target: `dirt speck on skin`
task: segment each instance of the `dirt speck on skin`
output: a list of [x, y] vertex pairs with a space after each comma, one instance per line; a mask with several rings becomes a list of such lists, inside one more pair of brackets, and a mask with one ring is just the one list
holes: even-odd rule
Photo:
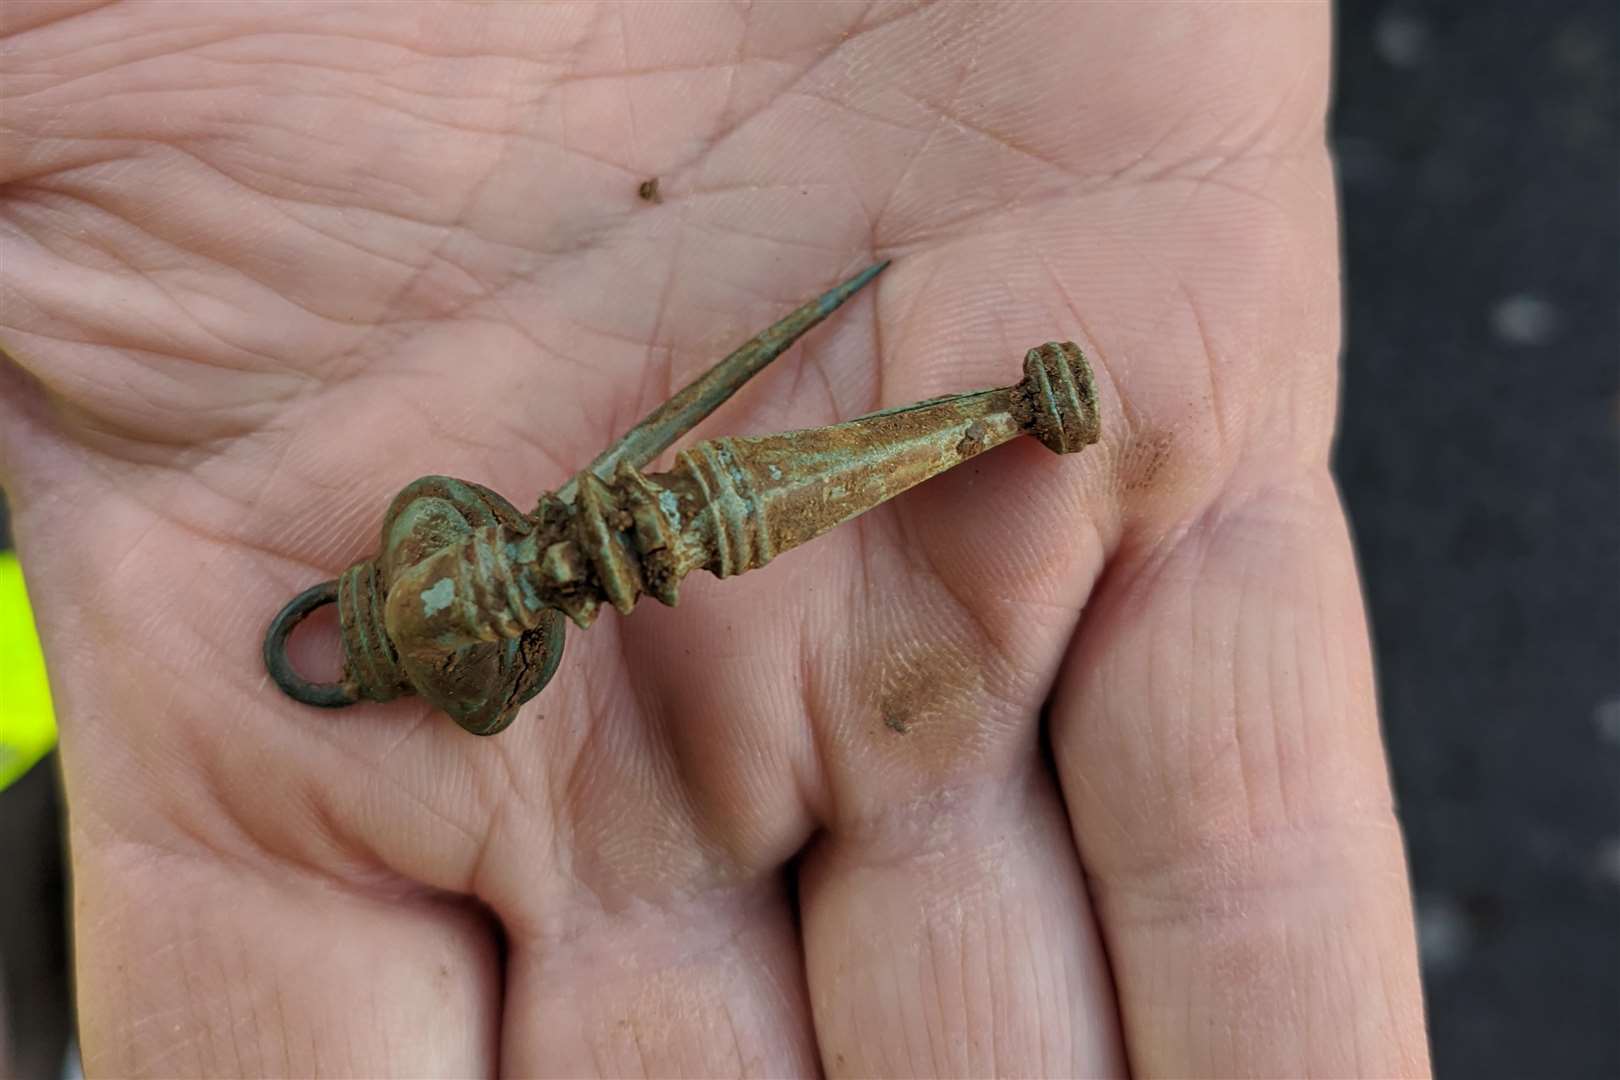
[[1169, 431], [1163, 431], [1134, 441], [1126, 453], [1121, 469], [1124, 490], [1139, 492], [1151, 489], [1171, 462], [1174, 437]]
[[637, 189], [638, 197], [645, 201], [656, 204], [661, 203], [662, 199], [659, 188], [660, 183], [659, 178], [653, 177], [641, 182]]
[[886, 729], [901, 735], [915, 735], [933, 728], [944, 728], [973, 711], [973, 704], [984, 691], [982, 666], [957, 643], [909, 645], [886, 650], [867, 676], [873, 681], [878, 712]]

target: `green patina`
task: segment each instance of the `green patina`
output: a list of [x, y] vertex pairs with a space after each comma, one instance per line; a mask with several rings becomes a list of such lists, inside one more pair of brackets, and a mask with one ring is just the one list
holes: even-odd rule
[[430, 617], [450, 606], [455, 596], [454, 582], [449, 578], [441, 578], [431, 587], [420, 593], [424, 617]]

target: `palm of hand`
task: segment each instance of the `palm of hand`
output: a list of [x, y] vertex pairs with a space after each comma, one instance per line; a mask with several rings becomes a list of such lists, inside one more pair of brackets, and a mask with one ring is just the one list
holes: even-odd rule
[[[1323, 16], [1051, 6], [873, 10], [790, 4], [743, 14], [682, 6], [531, 8], [396, 10], [111, 8], [15, 34], [8, 125], [28, 133], [6, 167], [5, 464], [58, 694], [74, 826], [86, 1053], [108, 1071], [589, 1072], [1061, 1072], [1176, 1071], [1422, 1066], [1399, 842], [1391, 829], [1353, 573], [1325, 470], [1336, 342], [1332, 194], [1321, 138]], [[679, 609], [650, 606], [572, 637], [559, 677], [505, 735], [478, 741], [414, 702], [325, 715], [293, 706], [267, 685], [255, 655], [266, 618], [292, 592], [370, 551], [388, 495], [424, 472], [474, 478], [526, 507], [712, 359], [841, 275], [888, 254], [890, 273], [716, 415], [704, 433], [807, 427], [926, 396], [1013, 382], [1024, 348], [1055, 337], [1080, 341], [1104, 379], [1104, 443], [1075, 460], [1006, 447], [739, 581], [688, 580]], [[1384, 964], [1393, 1026], [1333, 1046], [1296, 1033], [1343, 1010], [1354, 981], [1301, 997], [1277, 949]], [[1269, 1032], [1254, 1045], [1203, 1030], [1187, 1014]], [[638, 201], [636, 183], [655, 174], [665, 202]], [[1045, 702], [1056, 770], [1040, 754]]]

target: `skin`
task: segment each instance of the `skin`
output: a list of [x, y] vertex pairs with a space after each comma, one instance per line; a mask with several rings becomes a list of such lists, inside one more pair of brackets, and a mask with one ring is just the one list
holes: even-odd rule
[[[1335, 194], [1325, 139], [1331, 12], [1316, 4], [599, 6], [41, 5], [5, 4], [0, 162], [0, 461], [60, 711], [76, 892], [77, 972], [86, 1067], [99, 1074], [748, 1075], [1420, 1075], [1428, 1069], [1406, 870], [1380, 741], [1366, 627], [1347, 529], [1329, 472], [1340, 339]], [[715, 358], [801, 300], [882, 255], [891, 270], [700, 429], [706, 435], [807, 427], [938, 394], [1010, 383], [1028, 346], [1072, 337], [1100, 375], [1104, 441], [1074, 458], [1020, 439], [739, 580], [690, 579], [678, 610], [651, 604], [572, 636], [560, 675], [506, 734], [480, 741], [412, 700], [330, 714], [291, 704], [267, 683], [256, 652], [268, 617], [291, 594], [369, 552], [390, 493], [424, 472], [476, 478], [526, 506]], [[297, 640], [310, 674], [331, 676], [331, 628]], [[636, 196], [657, 175], [662, 204]]]

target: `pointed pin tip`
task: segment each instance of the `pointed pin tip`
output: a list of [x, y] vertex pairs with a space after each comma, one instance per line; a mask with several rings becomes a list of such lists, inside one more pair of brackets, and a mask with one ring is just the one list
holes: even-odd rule
[[865, 286], [889, 266], [892, 260], [884, 259], [867, 268], [825, 293], [820, 299], [819, 306], [821, 314], [825, 315], [840, 305]]
[[851, 279], [851, 283], [857, 288], [873, 279], [890, 265], [892, 259], [886, 258], [871, 265]]

